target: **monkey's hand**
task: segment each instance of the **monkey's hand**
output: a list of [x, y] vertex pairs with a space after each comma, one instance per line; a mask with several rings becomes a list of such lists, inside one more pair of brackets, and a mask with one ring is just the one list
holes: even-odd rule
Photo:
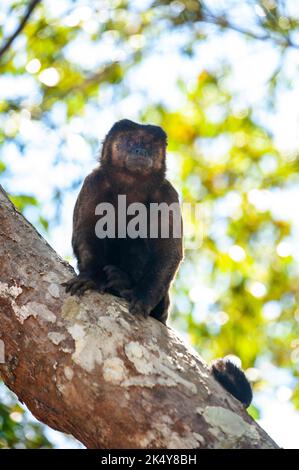
[[134, 298], [134, 293], [132, 293], [131, 298], [130, 304], [129, 305], [129, 309], [130, 313], [138, 315], [143, 315], [144, 317], [148, 317], [153, 309], [153, 305], [150, 303], [144, 298], [144, 299], [139, 297], [141, 296], [135, 297]]
[[64, 286], [67, 293], [69, 292], [72, 295], [76, 295], [80, 296], [84, 294], [88, 290], [94, 290], [103, 294], [105, 287], [104, 283], [94, 278], [88, 273], [81, 273], [68, 281], [62, 284]]

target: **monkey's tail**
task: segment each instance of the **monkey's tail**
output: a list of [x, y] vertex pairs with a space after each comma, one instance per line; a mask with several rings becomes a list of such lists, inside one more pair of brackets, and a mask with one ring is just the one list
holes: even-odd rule
[[252, 389], [250, 384], [243, 371], [238, 367], [230, 361], [225, 359], [218, 359], [213, 361], [211, 366], [211, 370], [216, 380], [228, 391], [236, 398], [247, 407], [249, 406], [252, 400]]

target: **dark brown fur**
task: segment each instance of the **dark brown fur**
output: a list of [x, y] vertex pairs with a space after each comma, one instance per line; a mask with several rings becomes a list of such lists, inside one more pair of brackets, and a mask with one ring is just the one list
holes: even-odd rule
[[[99, 216], [95, 216], [95, 208], [101, 202], [109, 202], [116, 208], [118, 194], [126, 195], [128, 204], [135, 202], [144, 203], [148, 209], [150, 203], [171, 203], [178, 202], [178, 194], [165, 177], [166, 135], [162, 129], [156, 126], [139, 125], [125, 119], [114, 125], [104, 141], [101, 157], [101, 165], [92, 172], [85, 180], [75, 207], [72, 242], [75, 255], [78, 261], [79, 275], [67, 283], [67, 290], [74, 294], [81, 294], [88, 289], [111, 292], [127, 299], [131, 313], [150, 315], [165, 323], [168, 315], [169, 299], [169, 288], [182, 258], [182, 238], [132, 238], [98, 239], [95, 234], [95, 226]], [[132, 158], [127, 158], [135, 151]]]

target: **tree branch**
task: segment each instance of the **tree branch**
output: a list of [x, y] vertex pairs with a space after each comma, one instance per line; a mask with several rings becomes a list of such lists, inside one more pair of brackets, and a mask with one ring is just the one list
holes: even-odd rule
[[19, 34], [20, 34], [27, 23], [36, 6], [42, 1], [40, 0], [32, 0], [29, 4], [25, 14], [20, 23], [14, 32], [4, 43], [0, 48], [0, 59], [7, 51], [11, 46]]
[[258, 34], [252, 31], [243, 28], [237, 25], [232, 23], [227, 20], [220, 17], [213, 16], [211, 17], [205, 17], [200, 21], [204, 23], [214, 24], [214, 25], [224, 29], [228, 29], [234, 31], [251, 38], [258, 41], [267, 41], [272, 40], [276, 44], [281, 47], [285, 48], [286, 47], [291, 47], [299, 50], [299, 44], [293, 42], [288, 36], [284, 36], [283, 39], [273, 38], [269, 33], [265, 34]]
[[111, 296], [89, 292], [80, 299], [66, 294], [60, 284], [73, 276], [73, 269], [61, 259], [14, 207], [0, 186], [0, 336], [5, 348], [5, 362], [0, 365], [1, 376], [6, 384], [28, 407], [37, 418], [55, 429], [72, 434], [88, 447], [109, 448], [277, 448], [276, 444], [252, 419], [238, 402], [215, 381], [203, 360], [180, 339], [173, 331], [152, 318], [133, 317], [128, 311], [126, 302]]
[[[251, 30], [242, 27], [234, 23], [230, 22], [227, 18], [224, 13], [220, 15], [215, 14], [203, 1], [199, 1], [200, 7], [198, 11], [198, 15], [196, 21], [209, 24], [212, 24], [219, 27], [223, 29], [228, 29], [234, 31], [258, 41], [267, 41], [272, 40], [274, 43], [283, 48], [290, 47], [297, 49], [299, 49], [299, 44], [292, 41], [289, 35], [286, 35], [286, 31], [282, 30], [276, 20], [275, 16], [266, 7], [262, 6], [268, 13], [272, 17], [273, 23], [277, 28], [277, 33], [280, 34], [281, 38], [272, 37], [270, 31], [265, 28], [261, 23], [260, 27], [267, 31], [267, 32], [263, 34], [258, 34]], [[287, 16], [284, 13], [283, 16]]]

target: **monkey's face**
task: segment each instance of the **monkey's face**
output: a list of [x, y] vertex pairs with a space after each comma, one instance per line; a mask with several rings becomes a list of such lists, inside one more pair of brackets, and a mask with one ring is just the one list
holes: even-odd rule
[[166, 135], [162, 129], [157, 126], [145, 125], [140, 125], [127, 120], [123, 120], [116, 124], [109, 133], [110, 147], [110, 160], [113, 166], [121, 169], [125, 169], [131, 173], [147, 175], [153, 172], [158, 172], [165, 168], [166, 139]]

